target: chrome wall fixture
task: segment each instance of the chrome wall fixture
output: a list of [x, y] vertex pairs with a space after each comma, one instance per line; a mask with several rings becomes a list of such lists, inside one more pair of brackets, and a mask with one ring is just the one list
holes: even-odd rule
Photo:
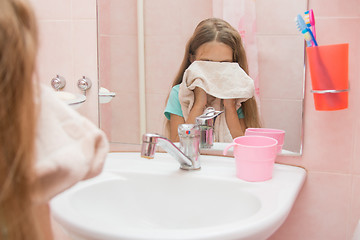
[[84, 95], [86, 95], [86, 91], [91, 88], [92, 84], [91, 80], [90, 79], [85, 77], [84, 75], [82, 78], [78, 80], [77, 85], [79, 89], [83, 91]]
[[66, 82], [65, 78], [59, 75], [55, 75], [57, 76], [55, 77], [51, 80], [51, 85], [56, 91], [60, 90], [64, 88], [66, 84]]

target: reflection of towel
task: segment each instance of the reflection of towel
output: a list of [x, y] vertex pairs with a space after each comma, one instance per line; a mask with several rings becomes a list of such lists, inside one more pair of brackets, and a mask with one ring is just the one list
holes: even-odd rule
[[[218, 111], [224, 109], [221, 99], [236, 99], [236, 109], [240, 108], [241, 103], [254, 96], [254, 82], [240, 67], [237, 63], [225, 63], [205, 61], [194, 61], [185, 72], [179, 90], [179, 97], [183, 115], [186, 121], [194, 102], [194, 91], [195, 87], [200, 87], [209, 95], [216, 97], [216, 99], [209, 98], [207, 107], [213, 107]], [[222, 114], [216, 119], [214, 129], [217, 142], [231, 142], [232, 138], [226, 123], [225, 114]]]
[[41, 189], [37, 196], [36, 201], [47, 201], [59, 193], [70, 187], [79, 181], [96, 176], [102, 169], [104, 161], [108, 152], [108, 142], [103, 132], [87, 119], [79, 114], [57, 98], [52, 90], [44, 86], [40, 90], [40, 99], [36, 143], [36, 162], [35, 169], [37, 177], [37, 183]]

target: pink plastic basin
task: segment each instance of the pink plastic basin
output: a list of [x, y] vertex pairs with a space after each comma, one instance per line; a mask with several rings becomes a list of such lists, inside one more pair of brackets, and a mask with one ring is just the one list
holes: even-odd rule
[[247, 128], [245, 132], [245, 136], [250, 136], [254, 135], [265, 136], [273, 138], [277, 140], [278, 142], [278, 153], [281, 153], [284, 142], [285, 136], [285, 131], [280, 129], [264, 128]]
[[253, 135], [255, 136], [242, 136], [234, 139], [232, 143], [227, 146], [224, 150], [224, 154], [225, 156], [229, 148], [234, 147], [234, 154], [236, 166], [236, 176], [242, 180], [251, 181], [263, 181], [268, 180], [272, 178], [272, 173], [278, 149], [278, 141], [275, 139], [270, 137]]

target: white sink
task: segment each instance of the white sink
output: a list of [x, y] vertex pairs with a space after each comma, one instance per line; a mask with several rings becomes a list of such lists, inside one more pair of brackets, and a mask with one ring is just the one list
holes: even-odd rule
[[104, 170], [98, 177], [79, 183], [70, 189], [54, 198], [51, 202], [52, 213], [54, 217], [74, 239], [93, 239], [110, 240], [114, 239], [139, 240], [151, 239], [155, 240], [168, 239], [216, 239], [220, 240], [233, 239], [266, 239], [279, 228], [286, 218], [303, 184], [306, 174], [305, 170], [301, 168], [276, 164], [274, 168], [273, 179], [263, 182], [252, 183], [241, 180], [235, 177], [235, 168], [234, 159], [215, 156], [201, 156], [202, 169], [197, 171], [190, 171], [180, 170], [178, 162], [166, 153], [156, 153], [155, 158], [150, 160], [140, 158], [140, 153], [109, 153]]

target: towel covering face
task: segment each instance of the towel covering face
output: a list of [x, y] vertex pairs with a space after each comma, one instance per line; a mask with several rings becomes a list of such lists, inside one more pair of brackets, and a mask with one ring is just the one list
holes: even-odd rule
[[[217, 110], [225, 110], [220, 99], [236, 99], [236, 109], [240, 108], [241, 103], [254, 96], [254, 82], [237, 63], [202, 61], [194, 61], [186, 70], [184, 73], [183, 80], [180, 85], [179, 94], [179, 98], [184, 118], [186, 121], [194, 102], [194, 94], [193, 90], [197, 87], [201, 88], [209, 95], [207, 107], [213, 107]], [[226, 123], [225, 114], [221, 114], [216, 120], [214, 129], [215, 131], [215, 141], [220, 142], [231, 142], [232, 138]]]

